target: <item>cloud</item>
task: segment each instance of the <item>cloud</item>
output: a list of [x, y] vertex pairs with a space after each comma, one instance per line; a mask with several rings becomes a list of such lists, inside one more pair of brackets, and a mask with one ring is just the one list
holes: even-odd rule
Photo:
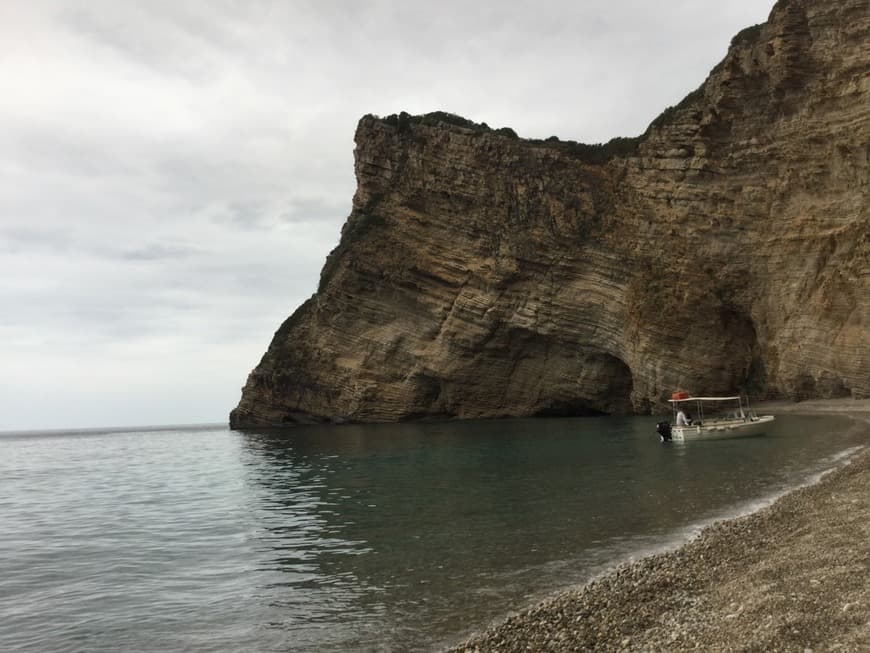
[[765, 19], [768, 8], [754, 1], [675, 0], [664, 5], [631, 0], [402, 3], [380, 0], [349, 3], [332, 0], [208, 0], [133, 2], [113, 0], [40, 0], [0, 5], [0, 275], [3, 428], [222, 420], [238, 398], [238, 389], [282, 320], [314, 291], [324, 258], [337, 242], [353, 196], [353, 135], [361, 115], [446, 110], [495, 126], [509, 126], [525, 137], [560, 137], [595, 142], [639, 133], [662, 109], [699, 85], [738, 29]]
[[197, 252], [197, 248], [170, 243], [166, 244], [152, 242], [134, 249], [122, 250], [118, 253], [121, 259], [131, 261], [168, 261], [189, 258]]

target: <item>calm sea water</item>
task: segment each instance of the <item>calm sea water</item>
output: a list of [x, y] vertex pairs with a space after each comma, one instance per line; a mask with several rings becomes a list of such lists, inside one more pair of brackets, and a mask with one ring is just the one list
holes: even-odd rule
[[0, 438], [0, 651], [264, 651], [435, 650], [556, 590], [581, 582], [615, 562], [679, 542], [705, 522], [744, 511], [836, 464], [866, 442], [864, 433], [845, 417], [784, 417], [764, 437], [670, 446], [659, 444], [652, 418], [596, 418], [327, 427], [286, 431], [234, 432], [222, 427], [11, 435]]

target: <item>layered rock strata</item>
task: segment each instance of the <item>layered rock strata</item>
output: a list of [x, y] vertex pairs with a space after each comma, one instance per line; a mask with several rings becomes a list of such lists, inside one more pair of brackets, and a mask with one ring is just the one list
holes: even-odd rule
[[702, 87], [658, 118], [642, 137], [592, 147], [555, 140], [531, 141], [445, 114], [362, 118], [356, 133], [355, 167], [358, 186], [339, 244], [325, 262], [318, 291], [279, 328], [267, 352], [249, 377], [230, 420], [233, 426], [280, 425], [326, 421], [385, 421], [418, 418], [650, 412], [677, 387], [707, 393], [751, 392], [755, 397], [870, 397], [870, 2], [780, 0], [765, 24], [742, 31]]

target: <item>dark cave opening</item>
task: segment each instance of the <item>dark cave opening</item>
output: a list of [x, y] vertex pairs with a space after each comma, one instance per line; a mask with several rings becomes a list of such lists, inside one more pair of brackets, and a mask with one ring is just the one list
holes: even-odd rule
[[550, 398], [535, 412], [535, 416], [579, 416], [624, 415], [633, 413], [631, 398], [633, 387], [633, 376], [629, 367], [619, 358], [604, 352], [587, 352], [578, 357], [577, 373], [573, 387], [565, 388], [556, 396]]

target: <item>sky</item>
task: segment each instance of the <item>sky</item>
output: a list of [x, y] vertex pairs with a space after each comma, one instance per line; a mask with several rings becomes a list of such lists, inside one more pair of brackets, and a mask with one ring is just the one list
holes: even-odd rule
[[654, 117], [702, 83], [739, 29], [766, 20], [773, 0], [670, 0], [493, 0], [432, 2], [372, 0], [2, 0], [0, 14], [0, 430], [223, 422], [237, 402], [247, 375], [259, 361], [279, 324], [315, 291], [324, 258], [337, 243], [354, 194], [353, 135], [361, 116], [447, 111], [531, 138], [557, 137], [591, 143], [640, 134]]

